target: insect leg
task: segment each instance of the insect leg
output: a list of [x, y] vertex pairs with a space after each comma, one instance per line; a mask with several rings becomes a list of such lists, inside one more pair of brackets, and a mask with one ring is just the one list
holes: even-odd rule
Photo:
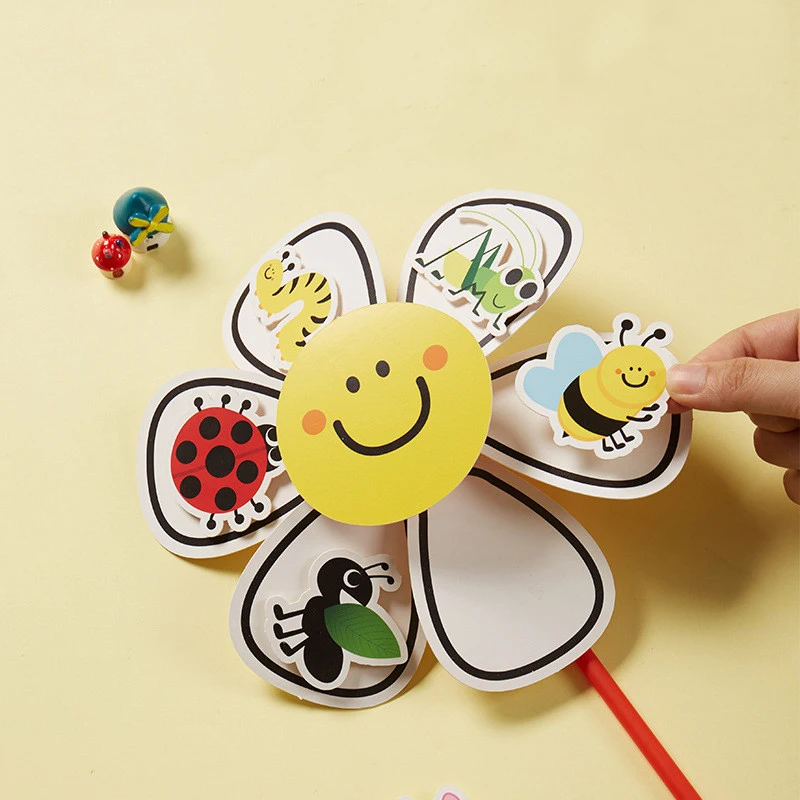
[[306, 646], [309, 640], [310, 639], [306, 638], [294, 647], [289, 646], [286, 642], [281, 642], [280, 647], [281, 651], [286, 655], [289, 656], [293, 655]]
[[293, 617], [299, 616], [303, 614], [304, 609], [299, 610], [291, 612], [284, 612], [279, 604], [273, 604], [273, 613], [276, 619], [280, 621]]
[[275, 623], [273, 626], [273, 632], [276, 638], [281, 639], [291, 638], [292, 637], [304, 633], [303, 628], [292, 631], [284, 631], [279, 623]]
[[[613, 433], [609, 438], [616, 449], [620, 450], [625, 448], [626, 440], [621, 443], [617, 443], [613, 437], [614, 437]], [[624, 434], [623, 435], [623, 439], [625, 439]]]
[[601, 442], [602, 448], [604, 452], [613, 452], [613, 447], [607, 445], [607, 441], [609, 438], [613, 444], [613, 438], [609, 437], [605, 437]]
[[622, 437], [625, 443], [629, 443], [633, 441], [634, 441], [635, 437], [633, 436], [627, 436], [625, 433], [624, 428], [620, 430], [620, 434]]

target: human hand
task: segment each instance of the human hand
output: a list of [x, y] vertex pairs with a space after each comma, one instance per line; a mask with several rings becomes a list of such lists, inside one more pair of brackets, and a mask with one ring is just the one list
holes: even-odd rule
[[800, 505], [800, 308], [751, 323], [726, 334], [687, 363], [672, 367], [667, 376], [667, 389], [670, 396], [669, 410], [674, 414], [690, 409], [720, 411], [745, 411], [755, 425], [754, 442], [756, 453], [765, 461], [785, 468], [784, 487], [790, 499]]

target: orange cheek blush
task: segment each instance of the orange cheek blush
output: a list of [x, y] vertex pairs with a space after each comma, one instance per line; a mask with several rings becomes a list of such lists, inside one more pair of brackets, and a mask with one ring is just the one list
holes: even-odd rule
[[622, 370], [618, 368], [615, 371], [617, 375], [621, 374]]
[[426, 349], [423, 355], [423, 363], [429, 370], [434, 371], [441, 369], [446, 365], [448, 358], [448, 352], [442, 345], [432, 345]]
[[656, 372], [651, 370], [649, 373], [650, 376], [653, 377], [656, 375]]
[[327, 421], [323, 412], [317, 409], [313, 409], [306, 413], [302, 420], [302, 427], [304, 431], [310, 435], [316, 435], [320, 433], [324, 430]]

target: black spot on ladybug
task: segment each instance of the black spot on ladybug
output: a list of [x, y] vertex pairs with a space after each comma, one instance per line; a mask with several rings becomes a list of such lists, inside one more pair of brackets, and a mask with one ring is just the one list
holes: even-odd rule
[[252, 461], [247, 461], [241, 462], [236, 471], [236, 475], [239, 481], [244, 484], [250, 484], [257, 479], [259, 471], [257, 465]]
[[176, 449], [176, 456], [179, 462], [183, 464], [188, 464], [192, 462], [197, 455], [197, 449], [194, 443], [188, 440], [179, 443]]
[[199, 431], [202, 437], [207, 440], [213, 439], [219, 434], [221, 427], [219, 422], [214, 416], [208, 416], [199, 424]]
[[207, 470], [213, 477], [220, 478], [227, 476], [233, 469], [235, 465], [235, 457], [231, 449], [225, 446], [219, 445], [212, 448], [206, 457], [205, 464]]
[[236, 444], [245, 444], [251, 439], [253, 432], [253, 428], [251, 424], [243, 420], [234, 424], [231, 431], [231, 437]]
[[187, 499], [191, 499], [197, 496], [201, 490], [201, 481], [195, 476], [191, 475], [186, 477], [181, 481], [179, 489], [181, 495]]
[[233, 508], [236, 504], [236, 494], [234, 490], [226, 486], [218, 491], [215, 496], [215, 502], [218, 508], [222, 511], [227, 511]]

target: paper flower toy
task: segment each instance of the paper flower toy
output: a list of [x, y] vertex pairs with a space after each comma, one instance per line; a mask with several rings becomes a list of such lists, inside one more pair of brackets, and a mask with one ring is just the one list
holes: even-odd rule
[[409, 683], [427, 642], [448, 672], [472, 687], [496, 692], [521, 687], [554, 673], [586, 652], [604, 630], [612, 611], [615, 590], [609, 568], [597, 545], [575, 520], [525, 478], [607, 498], [636, 498], [662, 489], [677, 475], [687, 455], [692, 418], [666, 415], [665, 379], [671, 330], [659, 322], [643, 328], [632, 314], [618, 315], [608, 335], [575, 326], [557, 333], [550, 345], [525, 351], [489, 367], [486, 357], [550, 300], [575, 263], [583, 234], [574, 212], [553, 200], [523, 193], [483, 192], [458, 199], [436, 212], [419, 231], [405, 258], [397, 303], [387, 303], [374, 247], [358, 222], [337, 213], [312, 219], [283, 238], [260, 258], [239, 285], [224, 314], [223, 337], [237, 368], [194, 372], [177, 377], [153, 398], [143, 423], [139, 454], [139, 488], [145, 516], [158, 541], [174, 553], [195, 559], [219, 556], [261, 543], [238, 582], [229, 616], [233, 642], [245, 662], [265, 680], [297, 696], [332, 707], [367, 707], [390, 699]]

